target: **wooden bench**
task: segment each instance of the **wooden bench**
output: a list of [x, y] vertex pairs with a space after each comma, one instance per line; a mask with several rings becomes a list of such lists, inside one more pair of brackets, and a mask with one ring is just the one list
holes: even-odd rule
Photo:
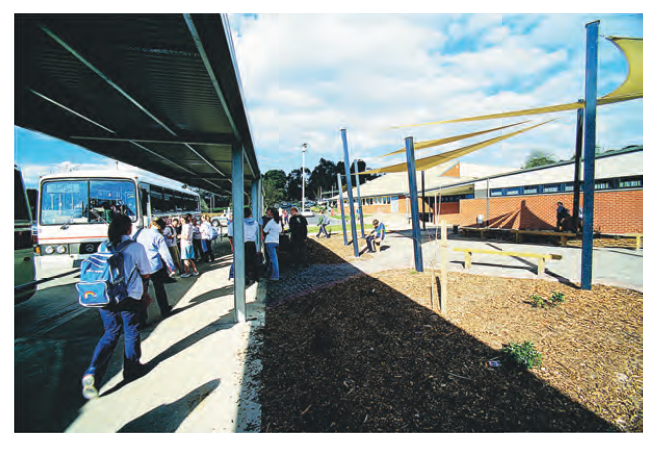
[[523, 252], [503, 251], [489, 250], [470, 248], [454, 248], [454, 251], [463, 252], [465, 253], [464, 269], [469, 269], [471, 265], [471, 258], [473, 253], [482, 254], [505, 255], [515, 257], [529, 257], [538, 259], [538, 268], [537, 272], [539, 277], [543, 276], [545, 269], [545, 262], [548, 260], [558, 260], [562, 259], [562, 255], [554, 254], [549, 254], [529, 253]]
[[602, 236], [611, 237], [631, 238], [635, 238], [635, 250], [639, 250], [641, 247], [641, 241], [643, 237], [643, 233], [638, 233], [616, 234], [604, 234], [603, 232]]
[[469, 233], [474, 232], [479, 232], [480, 234], [480, 238], [484, 240], [484, 234], [487, 230], [486, 228], [480, 227], [460, 227], [461, 232], [464, 237], [468, 235]]
[[543, 231], [531, 230], [522, 230], [514, 229], [510, 231], [515, 234], [517, 244], [521, 241], [521, 235], [544, 236], [548, 236], [559, 237], [561, 246], [567, 246], [568, 239], [572, 238], [576, 238], [576, 233], [568, 232]]

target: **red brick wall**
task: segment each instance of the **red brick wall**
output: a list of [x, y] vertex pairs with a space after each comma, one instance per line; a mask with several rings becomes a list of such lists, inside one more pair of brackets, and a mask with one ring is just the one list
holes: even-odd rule
[[[550, 229], [555, 227], [556, 221], [556, 202], [561, 201], [572, 213], [573, 201], [573, 194], [557, 194], [553, 195], [540, 195], [525, 197], [498, 197], [489, 199], [489, 220], [492, 227], [528, 229]], [[643, 232], [643, 191], [639, 190], [627, 191], [595, 192], [594, 225], [595, 229], [600, 229], [604, 233], [618, 233]], [[459, 222], [462, 226], [476, 224], [476, 218], [478, 214], [486, 215], [486, 200], [482, 199], [460, 200]]]

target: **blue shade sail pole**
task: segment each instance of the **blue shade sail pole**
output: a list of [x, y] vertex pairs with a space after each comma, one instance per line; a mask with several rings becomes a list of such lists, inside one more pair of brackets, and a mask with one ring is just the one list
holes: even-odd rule
[[340, 206], [342, 224], [343, 232], [344, 246], [348, 244], [347, 239], [345, 216], [343, 200], [342, 183], [340, 174], [337, 174], [338, 185], [339, 191], [339, 208]]
[[593, 240], [594, 214], [595, 151], [596, 143], [596, 123], [598, 60], [598, 40], [599, 20], [586, 25], [587, 37], [586, 68], [584, 121], [584, 178], [583, 187], [584, 191], [583, 212], [584, 218], [582, 252], [581, 279], [581, 289], [590, 291], [592, 282]]
[[574, 233], [578, 231], [578, 224], [580, 200], [581, 176], [580, 172], [581, 164], [581, 160], [583, 149], [583, 135], [584, 109], [580, 107], [577, 112], [576, 139], [574, 173], [573, 200], [572, 220]]
[[411, 203], [411, 219], [415, 265], [416, 272], [423, 272], [423, 264], [420, 227], [419, 222], [419, 215], [416, 174], [414, 149], [412, 136], [405, 139], [406, 147], [406, 152], [409, 186], [409, 192]]
[[364, 224], [364, 218], [363, 213], [362, 200], [360, 192], [360, 184], [358, 162], [356, 158], [355, 163], [355, 173], [356, 171], [355, 179], [357, 191], [357, 194], [360, 218], [360, 226], [361, 234], [363, 238], [365, 237]]
[[344, 155], [344, 162], [348, 196], [349, 202], [350, 221], [353, 240], [354, 253], [355, 257], [359, 257], [359, 253], [357, 236], [355, 216], [351, 177], [350, 170], [348, 146], [346, 130], [341, 128], [341, 133]]
[[238, 143], [232, 146], [232, 171], [233, 239], [234, 291], [234, 315], [236, 323], [246, 323], [245, 270], [244, 229], [244, 157], [242, 145]]

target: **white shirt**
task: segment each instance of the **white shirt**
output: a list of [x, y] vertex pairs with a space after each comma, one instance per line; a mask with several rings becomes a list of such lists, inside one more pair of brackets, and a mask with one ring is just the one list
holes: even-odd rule
[[204, 221], [201, 223], [200, 230], [202, 238], [207, 240], [211, 239], [212, 235], [212, 228], [211, 224], [207, 221]]
[[265, 243], [274, 243], [279, 244], [279, 236], [281, 229], [280, 224], [277, 223], [271, 218], [264, 228], [265, 234], [266, 232]]
[[[164, 230], [164, 237], [166, 241], [166, 243], [169, 248], [177, 245], [176, 230], [175, 228], [170, 225], [167, 225]], [[170, 236], [174, 236], [171, 239]]]
[[193, 227], [191, 223], [182, 225], [181, 238], [180, 237], [181, 243], [181, 247], [189, 246], [193, 245]]

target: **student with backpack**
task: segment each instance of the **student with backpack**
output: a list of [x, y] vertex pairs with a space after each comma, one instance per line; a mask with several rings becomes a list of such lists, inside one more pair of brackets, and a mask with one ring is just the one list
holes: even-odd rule
[[[164, 237], [160, 231], [164, 229], [166, 225], [162, 218], [155, 218], [151, 223], [151, 227], [146, 229], [142, 228], [138, 229], [134, 236], [135, 241], [145, 249], [148, 258], [151, 265], [150, 278], [153, 284], [155, 292], [157, 304], [160, 310], [161, 316], [165, 318], [171, 315], [172, 311], [169, 302], [165, 287], [165, 283], [175, 274], [175, 267]], [[148, 316], [147, 306], [142, 316], [142, 325], [146, 325]]]
[[108, 229], [108, 240], [100, 244], [98, 253], [83, 262], [81, 269], [81, 280], [76, 286], [79, 293], [79, 302], [84, 306], [98, 308], [104, 327], [104, 332], [95, 349], [89, 366], [82, 377], [83, 397], [89, 400], [98, 397], [100, 386], [115, 348], [123, 331], [125, 336], [123, 377], [125, 381], [129, 382], [143, 376], [147, 370], [140, 362], [141, 354], [141, 342], [139, 330], [140, 316], [143, 306], [141, 301], [143, 290], [147, 287], [151, 266], [144, 248], [130, 238], [132, 227], [131, 218], [122, 214], [116, 214], [110, 223]]

